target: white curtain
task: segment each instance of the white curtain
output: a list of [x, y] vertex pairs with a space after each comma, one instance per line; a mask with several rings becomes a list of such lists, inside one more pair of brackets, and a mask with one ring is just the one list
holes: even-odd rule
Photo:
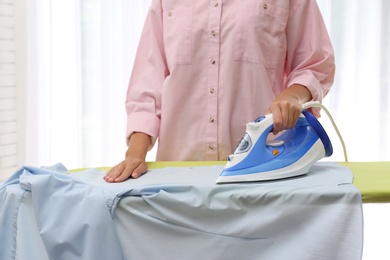
[[[334, 45], [336, 58], [336, 78], [333, 88], [324, 102], [332, 113], [345, 140], [350, 161], [379, 161], [390, 160], [390, 137], [389, 133], [390, 127], [390, 93], [389, 89], [390, 75], [390, 2], [378, 0], [371, 1], [365, 0], [318, 0], [321, 9]], [[335, 155], [331, 160], [342, 159], [339, 155], [341, 150], [338, 140], [330, 125], [326, 122], [324, 124], [329, 132], [335, 148]]]
[[[102, 166], [110, 166], [120, 161], [125, 155], [125, 93], [144, 20], [151, 0], [54, 0], [28, 0], [28, 8], [29, 73], [28, 81], [26, 164], [39, 165], [48, 165], [58, 162], [64, 163], [68, 168]], [[153, 152], [147, 160], [154, 160]]]
[[81, 138], [80, 129], [82, 116], [80, 112], [82, 102], [80, 78], [79, 32], [79, 18], [75, 3], [63, 1], [37, 0], [27, 1], [27, 27], [28, 66], [27, 84], [26, 147], [26, 164], [32, 164], [36, 165], [49, 164], [54, 160], [59, 160], [60, 156], [75, 164], [80, 155], [80, 142]]

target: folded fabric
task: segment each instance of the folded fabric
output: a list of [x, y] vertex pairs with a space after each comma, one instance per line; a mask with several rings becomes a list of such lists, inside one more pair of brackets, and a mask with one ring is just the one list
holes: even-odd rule
[[[230, 184], [216, 185], [215, 181], [223, 166], [167, 168], [152, 170], [138, 179], [130, 179], [121, 183], [107, 183], [102, 179], [105, 173], [96, 169], [90, 169], [76, 173], [70, 173], [60, 164], [47, 168], [24, 167], [18, 171], [0, 187], [0, 239], [2, 243], [0, 259], [15, 259], [18, 252], [25, 252], [32, 235], [39, 236], [43, 243], [41, 255], [46, 255], [50, 259], [258, 259], [361, 259], [363, 232], [362, 205], [360, 193], [352, 184], [353, 174], [346, 168], [334, 163], [317, 163], [307, 175], [289, 179], [256, 183]], [[30, 203], [37, 223], [37, 234], [18, 234], [18, 225], [25, 225], [31, 217], [18, 215], [25, 203]]]
[[[31, 167], [23, 167], [0, 187], [0, 206], [1, 210], [0, 219], [0, 240], [2, 244], [0, 255], [0, 259], [19, 259], [17, 252], [17, 238], [18, 218], [30, 218], [30, 216], [18, 216], [20, 206], [25, 192], [30, 192], [37, 225], [49, 259], [123, 259], [121, 247], [115, 229], [112, 217], [107, 207], [105, 193], [99, 188], [81, 182], [67, 174], [63, 170]], [[31, 234], [24, 234], [26, 241], [22, 243], [27, 245]], [[31, 260], [36, 256], [29, 256]]]

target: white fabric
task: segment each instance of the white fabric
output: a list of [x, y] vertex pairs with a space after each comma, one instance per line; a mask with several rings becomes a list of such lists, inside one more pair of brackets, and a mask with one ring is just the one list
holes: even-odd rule
[[[363, 231], [361, 200], [358, 190], [352, 185], [352, 174], [348, 169], [335, 164], [316, 164], [309, 175], [296, 178], [262, 183], [215, 185], [215, 180], [221, 171], [221, 167], [170, 168], [150, 171], [143, 179], [132, 180], [134, 187], [130, 194], [141, 196], [133, 196], [123, 197], [116, 210], [116, 225], [122, 246], [125, 258], [130, 259], [277, 259], [361, 259]], [[142, 182], [150, 183], [143, 187]]]
[[[41, 259], [84, 259], [106, 257], [110, 255], [111, 259], [131, 259], [340, 259], [361, 259], [363, 228], [361, 197], [359, 192], [352, 184], [352, 173], [346, 168], [334, 163], [317, 163], [307, 175], [291, 179], [259, 183], [215, 185], [215, 181], [223, 166], [154, 169], [141, 178], [117, 184], [107, 184], [102, 179], [104, 172], [93, 169], [78, 173], [66, 174], [62, 171], [28, 167], [16, 174], [0, 188], [1, 221], [17, 217], [16, 222], [10, 226], [1, 227], [0, 235], [3, 243], [10, 244], [16, 228], [15, 259], [27, 259], [35, 256]], [[17, 176], [24, 191], [19, 207], [9, 212], [4, 205], [21, 192], [10, 192], [11, 188], [18, 187]], [[3, 251], [0, 256], [10, 256], [13, 252]], [[111, 223], [107, 217], [112, 215]], [[1, 250], [12, 250], [12, 246], [8, 248]]]

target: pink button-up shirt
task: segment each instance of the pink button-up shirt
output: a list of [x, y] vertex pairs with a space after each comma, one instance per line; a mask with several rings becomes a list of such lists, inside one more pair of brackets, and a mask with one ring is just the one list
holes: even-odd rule
[[300, 84], [309, 88], [314, 100], [321, 101], [332, 85], [334, 76], [334, 59], [332, 46], [318, 7], [315, 0], [153, 0], [151, 7], [146, 20], [129, 85], [126, 102], [127, 116], [127, 135], [136, 132], [143, 132], [158, 140], [157, 160], [226, 160], [227, 156], [232, 153], [245, 131], [245, 124], [264, 114], [266, 110], [278, 94], [292, 84]]

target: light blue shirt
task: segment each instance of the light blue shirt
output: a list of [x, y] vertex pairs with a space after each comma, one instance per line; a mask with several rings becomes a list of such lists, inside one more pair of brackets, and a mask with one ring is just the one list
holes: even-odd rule
[[215, 182], [223, 166], [168, 168], [152, 170], [138, 179], [130, 179], [121, 183], [107, 183], [103, 180], [104, 172], [93, 169], [67, 175], [66, 168], [59, 164], [49, 168], [23, 167], [0, 186], [0, 260], [47, 259], [64, 260], [73, 259], [218, 259], [271, 259], [275, 260], [294, 259], [312, 259], [331, 260], [359, 259], [362, 253], [363, 227], [361, 194], [352, 184], [353, 175], [348, 169], [335, 163], [317, 163], [307, 175], [290, 179], [260, 183], [216, 185]]

